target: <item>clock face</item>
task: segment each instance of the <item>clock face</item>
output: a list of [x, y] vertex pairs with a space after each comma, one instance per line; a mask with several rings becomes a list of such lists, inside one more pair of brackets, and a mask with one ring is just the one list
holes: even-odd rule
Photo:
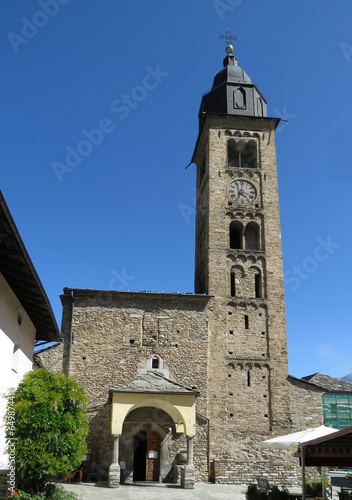
[[247, 180], [243, 179], [237, 179], [230, 182], [227, 188], [227, 193], [229, 198], [233, 201], [239, 204], [249, 204], [253, 202], [257, 197], [257, 189], [255, 185], [251, 182]]

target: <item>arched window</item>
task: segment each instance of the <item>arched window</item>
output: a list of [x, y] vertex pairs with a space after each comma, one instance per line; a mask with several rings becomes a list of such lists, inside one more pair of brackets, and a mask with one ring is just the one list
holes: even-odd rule
[[244, 236], [245, 244], [245, 249], [248, 250], [258, 250], [260, 249], [259, 238], [259, 228], [257, 224], [253, 222], [249, 222], [246, 227], [245, 230]]
[[159, 367], [159, 358], [157, 356], [153, 356], [152, 361], [152, 369], [158, 369]]
[[228, 152], [228, 165], [232, 167], [241, 168], [257, 168], [257, 144], [255, 140], [249, 140], [249, 141], [241, 139], [237, 140], [233, 139], [229, 139], [227, 144]]
[[242, 236], [243, 228], [242, 224], [236, 221], [232, 221], [230, 224], [230, 235], [229, 233], [230, 241], [230, 248], [233, 249], [242, 249]]
[[245, 90], [241, 87], [238, 87], [234, 92], [234, 107], [237, 109], [246, 109], [246, 94]]

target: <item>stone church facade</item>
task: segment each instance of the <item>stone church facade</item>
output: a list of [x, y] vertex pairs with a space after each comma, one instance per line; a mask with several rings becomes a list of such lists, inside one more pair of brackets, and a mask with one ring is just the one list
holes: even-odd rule
[[267, 117], [265, 98], [239, 65], [229, 45], [223, 67], [215, 76], [212, 90], [203, 96], [199, 116], [199, 133], [192, 160], [197, 166], [195, 294], [110, 291], [65, 288], [63, 293], [62, 344], [41, 352], [38, 357], [43, 366], [74, 376], [85, 389], [89, 398], [88, 412], [90, 427], [88, 446], [94, 459], [94, 467], [116, 487], [121, 481], [148, 480], [180, 482], [184, 488], [194, 487], [194, 480], [238, 483], [249, 482], [265, 472], [274, 483], [293, 484], [297, 477], [297, 462], [291, 454], [259, 448], [259, 442], [270, 437], [290, 433], [292, 426], [288, 369], [283, 274], [275, 144], [275, 131], [280, 119]]

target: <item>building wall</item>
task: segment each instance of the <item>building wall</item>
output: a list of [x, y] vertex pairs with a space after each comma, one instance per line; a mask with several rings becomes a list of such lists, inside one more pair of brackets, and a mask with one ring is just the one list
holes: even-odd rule
[[[161, 294], [130, 292], [108, 292], [73, 290], [74, 299], [72, 333], [70, 327], [72, 308], [72, 298], [69, 291], [62, 297], [63, 310], [62, 334], [64, 341], [63, 353], [64, 361], [64, 371], [75, 378], [86, 390], [89, 400], [89, 409], [90, 429], [89, 446], [95, 449], [97, 467], [106, 471], [111, 462], [111, 406], [108, 402], [109, 390], [131, 380], [138, 372], [139, 368], [145, 368], [148, 360], [154, 354], [159, 355], [170, 373], [170, 379], [199, 392], [196, 404], [198, 413], [207, 414], [207, 402], [208, 298], [182, 294]], [[195, 441], [195, 454], [199, 463], [198, 478], [203, 474], [207, 467], [207, 454], [205, 453], [207, 436], [201, 433]], [[57, 354], [63, 347], [59, 346], [44, 352], [39, 358], [44, 364], [58, 367]], [[72, 336], [72, 344], [70, 350], [70, 336]]]
[[40, 361], [39, 365], [35, 366], [36, 367], [41, 366], [47, 370], [53, 373], [61, 373], [63, 364], [63, 355], [64, 345], [62, 341], [61, 343], [55, 344], [36, 352], [34, 355], [34, 362]]
[[[0, 343], [1, 347], [0, 354], [0, 394], [7, 394], [11, 393], [16, 389], [24, 374], [32, 369], [33, 361], [33, 353], [36, 329], [24, 309], [2, 275], [0, 273]], [[7, 460], [5, 452], [5, 432], [4, 428], [0, 428], [0, 469], [6, 469], [7, 464]], [[1, 395], [0, 400], [0, 421], [3, 421], [6, 408], [6, 400]]]
[[322, 396], [325, 392], [324, 389], [318, 387], [300, 380], [293, 377], [289, 377], [290, 398], [290, 402], [292, 421], [292, 432], [303, 430], [307, 428], [316, 427], [324, 424], [323, 406], [322, 401]]

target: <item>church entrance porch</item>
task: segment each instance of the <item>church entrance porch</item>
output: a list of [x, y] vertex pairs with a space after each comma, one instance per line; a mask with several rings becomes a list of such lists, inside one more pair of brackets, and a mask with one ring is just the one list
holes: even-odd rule
[[112, 415], [111, 428], [114, 439], [113, 459], [109, 471], [109, 487], [118, 487], [120, 482], [130, 483], [134, 481], [145, 481], [180, 482], [183, 488], [194, 488], [195, 474], [193, 463], [193, 439], [195, 431], [195, 392], [174, 383], [160, 374], [149, 372], [136, 376], [130, 383], [110, 391], [112, 399]]
[[174, 421], [168, 413], [158, 408], [150, 407], [142, 407], [131, 411], [127, 416], [123, 424], [122, 433], [120, 438], [119, 461], [121, 468], [121, 483], [130, 483], [136, 481], [153, 481], [173, 483], [180, 483], [181, 473], [180, 468], [187, 463], [187, 445], [186, 438], [183, 433], [177, 433]]

